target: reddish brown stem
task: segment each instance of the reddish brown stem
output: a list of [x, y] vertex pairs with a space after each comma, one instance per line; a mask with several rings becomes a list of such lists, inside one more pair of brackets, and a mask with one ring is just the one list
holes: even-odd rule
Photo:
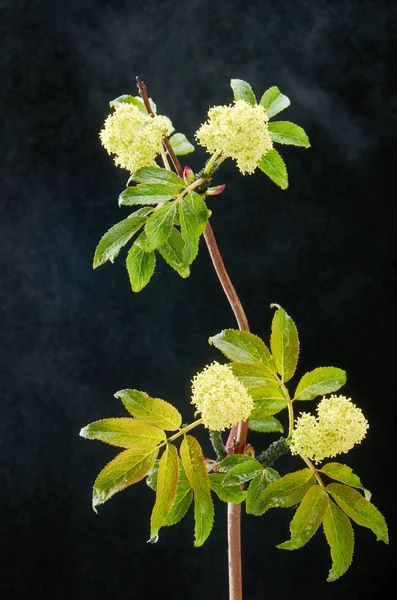
[[235, 316], [240, 330], [249, 331], [248, 321], [239, 298], [227, 272], [222, 258], [210, 223], [208, 222], [204, 232], [204, 236], [211, 259], [215, 270], [227, 298]]
[[[228, 553], [229, 585], [229, 600], [242, 600], [242, 575], [241, 552], [241, 505], [229, 503], [227, 519]], [[238, 324], [240, 330], [249, 331], [249, 327], [247, 318], [239, 298], [227, 272], [222, 258], [210, 223], [208, 223], [204, 232], [204, 236], [213, 265], [226, 296], [232, 309]], [[231, 430], [226, 446], [228, 448], [233, 448], [233, 453], [243, 453], [247, 441], [248, 425], [248, 421], [243, 421]], [[236, 444], [233, 443], [236, 437]]]
[[[241, 505], [228, 503], [228, 510], [227, 526], [228, 544], [229, 586], [229, 600], [242, 600], [242, 577], [241, 554]], [[227, 272], [222, 258], [211, 226], [208, 221], [204, 234], [205, 241], [216, 273], [234, 314], [240, 330], [249, 331], [248, 321], [239, 298]], [[227, 445], [235, 453], [243, 453], [247, 441], [248, 421], [244, 421], [235, 426], [230, 433]], [[163, 143], [179, 176], [183, 178], [183, 170], [179, 161], [174, 152], [168, 139], [164, 136]], [[137, 84], [139, 92], [149, 116], [155, 116], [150, 105], [145, 84], [137, 77]]]

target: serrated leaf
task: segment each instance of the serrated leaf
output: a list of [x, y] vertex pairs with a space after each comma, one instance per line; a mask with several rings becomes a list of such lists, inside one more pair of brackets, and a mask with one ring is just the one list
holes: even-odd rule
[[323, 518], [323, 527], [326, 538], [331, 551], [332, 567], [329, 573], [327, 581], [330, 582], [334, 581], [343, 575], [349, 567], [352, 561], [354, 549], [354, 533], [349, 519], [336, 505], [331, 499], [330, 499]]
[[238, 465], [245, 463], [250, 461], [252, 457], [246, 455], [238, 454], [232, 454], [223, 459], [219, 464], [217, 468], [219, 472], [223, 473], [227, 473]]
[[283, 426], [278, 419], [273, 416], [268, 415], [266, 416], [254, 416], [250, 415], [249, 422], [248, 426], [250, 430], [264, 433], [275, 432], [283, 432], [284, 430]]
[[272, 142], [288, 145], [292, 145], [306, 148], [310, 148], [310, 142], [308, 137], [303, 128], [293, 123], [286, 121], [281, 121], [275, 122], [273, 121], [268, 123], [268, 128]]
[[223, 486], [222, 484], [226, 476], [220, 473], [210, 473], [209, 477], [211, 490], [217, 495], [220, 500], [224, 502], [238, 504], [244, 501], [246, 497], [247, 492], [241, 489], [239, 485], [233, 486]]
[[290, 525], [291, 539], [281, 544], [277, 545], [278, 549], [294, 550], [302, 547], [313, 537], [321, 523], [326, 509], [329, 502], [328, 494], [318, 485], [313, 485], [306, 493], [293, 518]]
[[159, 529], [163, 526], [172, 507], [175, 501], [178, 481], [179, 477], [179, 457], [176, 447], [168, 443], [160, 460], [157, 477], [156, 498], [155, 504], [152, 513], [151, 517], [150, 538], [157, 537]]
[[179, 522], [186, 514], [193, 500], [193, 491], [187, 478], [182, 464], [180, 464], [179, 477], [175, 500], [173, 505], [168, 515], [164, 524], [166, 526], [171, 526]]
[[248, 456], [249, 460], [240, 463], [231, 468], [224, 477], [222, 484], [224, 486], [232, 486], [241, 485], [247, 482], [252, 480], [255, 476], [263, 470], [263, 466], [255, 459]]
[[214, 515], [214, 508], [211, 496], [209, 476], [200, 445], [194, 437], [186, 435], [181, 443], [180, 454], [187, 478], [194, 492], [195, 539], [194, 545], [198, 547], [204, 544], [210, 533], [213, 525]]
[[261, 98], [260, 103], [265, 109], [269, 118], [274, 116], [283, 110], [290, 106], [290, 100], [288, 97], [281, 93], [277, 86], [273, 86], [266, 91]]
[[185, 267], [183, 261], [183, 257], [184, 241], [179, 231], [174, 227], [172, 227], [170, 234], [166, 242], [157, 249], [166, 262], [170, 266], [176, 271], [177, 271], [182, 278], [188, 277], [190, 273], [189, 267]]
[[273, 386], [276, 382], [276, 376], [266, 365], [259, 363], [254, 364], [236, 363], [231, 363], [230, 367], [231, 367], [233, 373], [249, 392], [250, 392], [256, 388], [262, 389], [269, 385], [269, 384]]
[[137, 293], [141, 291], [149, 282], [154, 272], [155, 268], [156, 260], [154, 252], [147, 252], [143, 251], [139, 244], [138, 240], [146, 238], [142, 233], [129, 251], [127, 255], [126, 265], [132, 290]]
[[254, 407], [251, 413], [250, 418], [269, 416], [273, 415], [287, 408], [288, 404], [280, 388], [275, 384], [274, 386], [270, 385], [266, 388], [262, 388], [260, 387], [252, 389], [250, 392], [251, 397], [255, 400]]
[[355, 522], [359, 525], [369, 528], [376, 535], [377, 539], [382, 541], [388, 544], [388, 532], [387, 525], [383, 516], [377, 508], [367, 500], [358, 492], [350, 487], [337, 483], [332, 483], [327, 486], [327, 491], [329, 491], [341, 509]]
[[166, 202], [177, 197], [180, 192], [181, 188], [172, 184], [166, 183], [143, 183], [131, 187], [127, 187], [119, 196], [119, 206], [144, 205], [153, 205]]
[[125, 389], [116, 392], [115, 397], [121, 399], [126, 409], [132, 416], [165, 430], [173, 431], [180, 428], [182, 421], [182, 417], [178, 410], [173, 405], [166, 401], [158, 398], [153, 398], [144, 392], [132, 389]]
[[270, 468], [262, 469], [262, 472], [258, 473], [254, 479], [250, 483], [247, 491], [246, 504], [246, 512], [249, 514], [254, 514], [253, 510], [257, 499], [259, 495], [263, 490], [270, 483], [280, 478], [280, 475], [274, 469]]
[[113, 226], [104, 235], [99, 242], [95, 252], [93, 264], [94, 269], [108, 261], [113, 262], [118, 255], [121, 249], [146, 222], [147, 216], [153, 210], [147, 207], [145, 207], [136, 211], [127, 218]]
[[187, 139], [185, 135], [181, 133], [176, 133], [170, 137], [169, 141], [174, 152], [177, 156], [186, 155], [190, 153], [194, 152], [195, 148]]
[[231, 87], [233, 91], [235, 101], [242, 100], [246, 102], [251, 105], [256, 105], [256, 98], [254, 93], [250, 85], [246, 82], [242, 80], [238, 79], [232, 79], [230, 83]]
[[124, 448], [130, 448], [134, 447], [143, 448], [150, 447], [152, 448], [166, 439], [164, 431], [158, 427], [149, 424], [141, 420], [128, 418], [109, 418], [96, 421], [81, 429], [80, 434], [83, 438], [94, 440], [98, 440], [111, 445]]
[[167, 169], [158, 167], [144, 167], [139, 169], [131, 176], [131, 180], [140, 184], [148, 184], [169, 185], [178, 188], [178, 193], [182, 191], [187, 186], [184, 180], [173, 172]]
[[271, 339], [270, 343], [273, 356], [276, 364], [277, 371], [286, 383], [295, 373], [299, 355], [299, 341], [297, 329], [295, 323], [282, 307], [273, 303], [270, 307], [276, 307], [276, 311], [273, 318], [272, 325]]
[[114, 494], [139, 481], [144, 478], [153, 466], [159, 452], [159, 448], [143, 449], [132, 448], [124, 451], [117, 455], [115, 459], [108, 463], [98, 476], [94, 484], [93, 491], [93, 498], [92, 502], [94, 510], [96, 506], [104, 503], [111, 498]]
[[197, 255], [198, 249], [199, 239], [205, 228], [208, 220], [209, 213], [206, 204], [200, 195], [194, 192], [191, 192], [183, 197], [180, 202], [179, 215], [181, 234], [185, 244], [183, 253], [184, 263], [187, 266], [191, 264]]
[[264, 342], [257, 336], [249, 332], [231, 329], [227, 329], [214, 336], [209, 338], [209, 343], [212, 344], [226, 356], [229, 360], [240, 363], [263, 363], [270, 369], [275, 371], [275, 365], [269, 350]]
[[292, 473], [286, 475], [269, 484], [260, 494], [256, 500], [253, 512], [257, 516], [262, 514], [271, 508], [288, 508], [300, 502], [309, 488], [315, 484], [315, 480], [310, 469], [305, 469]]
[[[109, 103], [111, 107], [116, 108], [124, 104], [132, 104], [136, 106], [143, 113], [147, 116], [147, 111], [145, 107], [144, 103], [141, 97], [137, 96], [123, 95], [113, 100]], [[150, 98], [149, 102], [154, 113], [157, 113], [157, 107], [155, 103]]]
[[261, 170], [277, 185], [283, 190], [287, 189], [289, 184], [288, 179], [288, 175], [286, 166], [280, 154], [274, 148], [262, 156], [257, 166]]
[[299, 382], [295, 392], [295, 400], [311, 400], [320, 395], [328, 394], [336, 391], [342, 387], [346, 382], [346, 373], [344, 370], [334, 367], [319, 367], [305, 374]]
[[371, 493], [363, 486], [358, 476], [354, 474], [351, 468], [346, 465], [334, 462], [323, 465], [319, 471], [325, 474], [332, 479], [349, 486], [361, 489], [363, 490], [366, 500], [370, 501], [371, 497]]
[[167, 241], [172, 229], [173, 221], [176, 212], [177, 206], [176, 202], [170, 202], [155, 210], [146, 222], [145, 228], [145, 232], [147, 236], [147, 240], [145, 240], [144, 247], [144, 251], [151, 251], [156, 249], [163, 245]]

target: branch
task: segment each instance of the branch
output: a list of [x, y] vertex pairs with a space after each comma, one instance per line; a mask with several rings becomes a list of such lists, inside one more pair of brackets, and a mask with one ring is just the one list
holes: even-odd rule
[[[167, 137], [163, 135], [162, 141], [165, 148], [170, 158], [179, 177], [183, 178], [183, 170], [181, 165]], [[139, 94], [143, 101], [146, 109], [149, 115], [154, 118], [155, 116], [150, 104], [145, 83], [138, 77], [136, 77], [137, 85]]]

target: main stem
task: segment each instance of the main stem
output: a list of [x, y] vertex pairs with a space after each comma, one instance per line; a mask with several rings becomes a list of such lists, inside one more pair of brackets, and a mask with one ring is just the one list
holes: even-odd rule
[[[228, 503], [227, 518], [228, 556], [229, 582], [229, 600], [242, 600], [242, 574], [241, 551], [241, 504], [234, 504]], [[204, 237], [214, 268], [237, 321], [240, 330], [245, 331], [249, 331], [248, 321], [240, 300], [228, 274], [222, 258], [210, 223], [208, 222], [204, 233]], [[248, 421], [238, 423], [237, 427], [235, 453], [243, 453], [247, 441], [248, 425]], [[231, 447], [233, 440], [229, 439], [226, 447]]]
[[[229, 581], [229, 600], [242, 600], [242, 576], [241, 553], [241, 505], [229, 503], [227, 521], [228, 549]], [[237, 321], [239, 329], [243, 331], [249, 331], [248, 321], [239, 298], [225, 267], [211, 226], [208, 221], [204, 234], [206, 243], [214, 268]], [[233, 428], [226, 446], [231, 447], [235, 441], [231, 438], [236, 438], [236, 443], [233, 448], [235, 453], [243, 453], [247, 441], [248, 421], [238, 423], [237, 428]], [[168, 139], [164, 136], [163, 143], [177, 173], [182, 178], [183, 170], [179, 161], [174, 152]], [[149, 115], [155, 116], [151, 108], [145, 83], [137, 77], [137, 88]]]

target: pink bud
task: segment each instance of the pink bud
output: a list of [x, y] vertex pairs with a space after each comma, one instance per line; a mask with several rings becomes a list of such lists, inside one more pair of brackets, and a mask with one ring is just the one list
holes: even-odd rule
[[183, 178], [185, 182], [189, 185], [190, 184], [194, 181], [194, 174], [193, 170], [190, 167], [186, 166], [185, 165], [183, 172]]
[[225, 184], [222, 184], [215, 187], [210, 188], [206, 191], [206, 195], [212, 196], [221, 194], [224, 190], [226, 186]]

